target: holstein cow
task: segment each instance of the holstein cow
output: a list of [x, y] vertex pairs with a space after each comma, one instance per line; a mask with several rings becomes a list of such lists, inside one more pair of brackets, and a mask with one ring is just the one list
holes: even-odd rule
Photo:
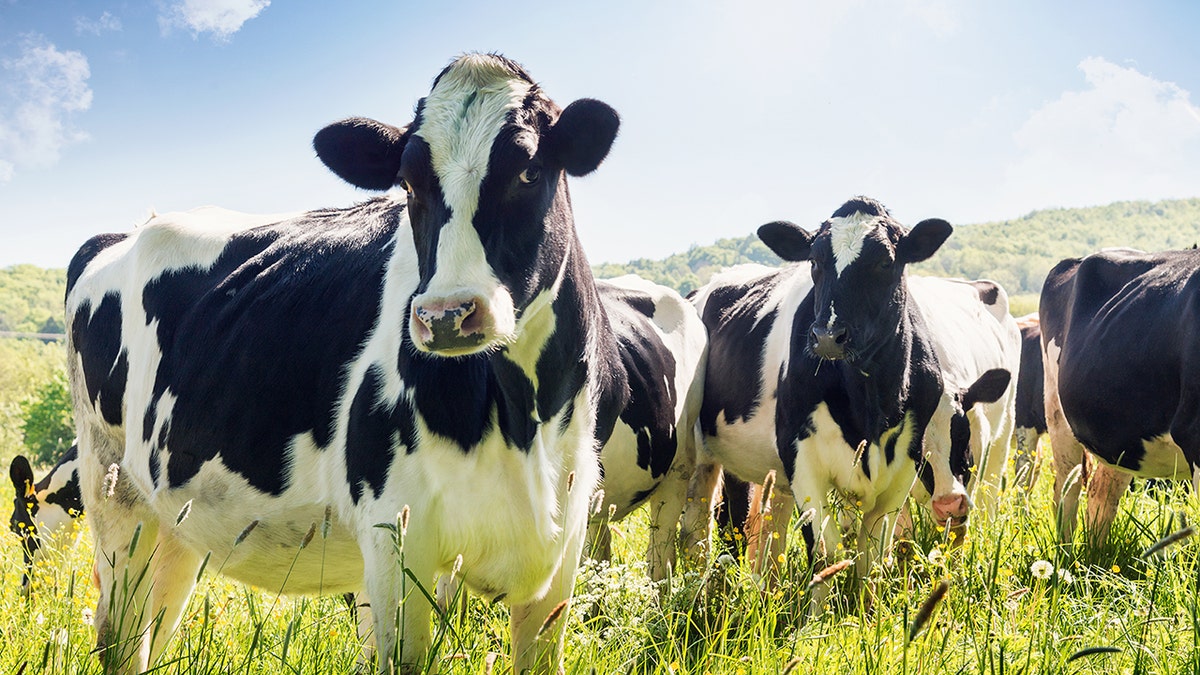
[[[218, 211], [158, 216], [130, 234], [102, 235], [85, 244], [69, 267], [67, 304], [71, 380], [80, 430], [81, 479], [97, 543], [101, 595], [95, 618], [102, 658], [109, 671], [140, 672], [155, 660], [178, 621], [208, 550], [232, 578], [285, 593], [328, 593], [363, 589], [369, 597], [380, 673], [423, 668], [432, 660], [429, 606], [402, 570], [395, 539], [402, 541], [403, 566], [425, 585], [461, 558], [461, 576], [474, 592], [510, 603], [514, 672], [559, 669], [565, 619], [541, 630], [569, 599], [600, 470], [597, 454], [633, 395], [614, 329], [575, 233], [565, 177], [593, 172], [606, 155], [617, 133], [618, 116], [607, 104], [583, 98], [560, 110], [518, 64], [497, 55], [472, 55], [458, 58], [439, 75], [407, 128], [356, 118], [326, 127], [313, 140], [318, 156], [339, 175], [360, 188], [401, 190], [347, 209], [315, 211], [275, 223]], [[146, 584], [125, 586], [147, 566]]]
[[[784, 535], [794, 502], [809, 514], [803, 528], [812, 566], [820, 568], [838, 540], [826, 497], [832, 488], [860, 507], [864, 515], [857, 539], [859, 573], [867, 571], [875, 544], [891, 545], [888, 520], [900, 510], [918, 474], [940, 522], [967, 516], [968, 499], [963, 482], [979, 422], [989, 420], [1007, 445], [1011, 427], [1011, 394], [1004, 396], [1016, 358], [1016, 329], [1006, 317], [1007, 299], [995, 284], [908, 278], [905, 265], [929, 258], [949, 235], [952, 228], [943, 220], [926, 220], [907, 231], [876, 201], [861, 196], [845, 203], [813, 236], [789, 223], [771, 223], [759, 229], [760, 238], [791, 265], [779, 269], [753, 265], [739, 266], [719, 275], [694, 298], [711, 336], [701, 423], [708, 446], [727, 470], [746, 480], [759, 481], [772, 469], [779, 481], [772, 507], [774, 532]], [[1001, 410], [975, 416], [975, 403], [999, 400]], [[750, 543], [768, 550], [773, 538], [769, 533], [764, 542]], [[952, 465], [951, 451], [961, 455]]]
[[1015, 468], [1017, 483], [1028, 490], [1035, 484], [1040, 470], [1040, 456], [1038, 452], [1038, 438], [1047, 431], [1044, 402], [1044, 371], [1042, 363], [1042, 345], [1039, 316], [1035, 313], [1016, 319], [1021, 332], [1021, 355], [1016, 387], [1015, 418], [1016, 459]]
[[25, 566], [21, 587], [28, 590], [34, 562], [43, 554], [44, 547], [63, 537], [63, 530], [83, 514], [78, 471], [78, 449], [74, 444], [41, 480], [36, 482], [32, 468], [26, 457], [18, 455], [10, 464], [10, 477], [15, 491], [13, 512], [10, 518], [10, 528], [20, 538]]
[[621, 520], [645, 502], [650, 502], [651, 534], [647, 557], [651, 580], [663, 580], [675, 566], [677, 548], [695, 559], [705, 557], [711, 533], [711, 513], [720, 475], [702, 450], [696, 424], [702, 399], [708, 333], [692, 305], [672, 289], [630, 275], [597, 282], [601, 303], [617, 339], [619, 356], [628, 379], [630, 397], [601, 453], [602, 496], [589, 528], [589, 553], [605, 560], [611, 554], [609, 521]]
[[1045, 409], [1055, 460], [1055, 496], [1060, 515], [1059, 534], [1064, 542], [1073, 539], [1081, 481], [1074, 481], [1064, 493], [1066, 478], [1088, 452], [1100, 462], [1086, 479], [1088, 492], [1087, 525], [1092, 544], [1105, 541], [1120, 498], [1134, 475], [1163, 478], [1190, 478], [1200, 487], [1200, 368], [1196, 328], [1200, 325], [1200, 252], [1193, 250], [1147, 253], [1126, 249], [1114, 249], [1059, 262], [1047, 275], [1039, 306], [1045, 362]]

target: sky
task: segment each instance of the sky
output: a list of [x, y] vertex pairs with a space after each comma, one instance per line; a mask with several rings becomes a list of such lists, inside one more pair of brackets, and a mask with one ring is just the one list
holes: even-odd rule
[[577, 229], [592, 263], [654, 258], [752, 232], [762, 223], [786, 218], [812, 230], [852, 195], [877, 197], [905, 224], [936, 216], [959, 225], [1015, 218], [1037, 209], [1200, 196], [1200, 3], [1193, 0], [1062, 0], [742, 0], [738, 2], [617, 0], [547, 3], [279, 0], [0, 0], [0, 267], [23, 263], [64, 268], [79, 245], [94, 234], [129, 230], [154, 213], [213, 204], [246, 212], [286, 212], [350, 205], [373, 195], [345, 185], [320, 164], [311, 147], [312, 134], [330, 122], [356, 115], [404, 125], [442, 67], [464, 52], [499, 52], [522, 63], [560, 106], [582, 97], [600, 98], [621, 113], [622, 128], [608, 158], [594, 174], [570, 180]]

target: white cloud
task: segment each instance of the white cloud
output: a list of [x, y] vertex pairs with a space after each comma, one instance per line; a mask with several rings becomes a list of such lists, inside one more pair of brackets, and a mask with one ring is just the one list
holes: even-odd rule
[[74, 51], [60, 51], [39, 34], [25, 37], [19, 57], [0, 60], [0, 72], [4, 75], [0, 89], [0, 182], [10, 181], [17, 168], [24, 166], [48, 166], [57, 161], [63, 148], [86, 139], [88, 135], [71, 124], [71, 114], [89, 110], [92, 100], [92, 92], [87, 83], [90, 73], [88, 61], [82, 53]]
[[1016, 163], [1008, 167], [1006, 179], [1013, 194], [1037, 204], [1070, 206], [1107, 203], [1115, 200], [1194, 196], [1200, 192], [1200, 111], [1190, 100], [1189, 92], [1170, 82], [1160, 81], [1133, 68], [1120, 66], [1098, 57], [1090, 57], [1078, 64], [1088, 86], [1080, 91], [1069, 91], [1034, 112], [1013, 136], [1021, 155]]
[[122, 25], [119, 19], [115, 17], [109, 12], [105, 11], [96, 19], [80, 16], [75, 18], [75, 33], [81, 35], [86, 33], [99, 36], [97, 35], [111, 31], [116, 32], [122, 30]]
[[160, 26], [166, 31], [174, 27], [184, 28], [191, 31], [195, 37], [203, 33], [211, 33], [214, 39], [220, 41], [227, 40], [242, 27], [244, 23], [256, 17], [270, 4], [270, 0], [178, 0], [165, 8], [159, 18]]

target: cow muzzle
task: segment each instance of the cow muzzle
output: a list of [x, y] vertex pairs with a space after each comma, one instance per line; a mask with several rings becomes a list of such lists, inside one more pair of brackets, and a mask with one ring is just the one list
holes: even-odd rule
[[489, 340], [488, 304], [478, 296], [465, 296], [434, 298], [419, 296], [411, 304], [410, 333], [415, 346], [421, 351], [448, 356], [464, 355], [474, 353], [486, 347]]
[[840, 360], [846, 358], [846, 343], [848, 335], [847, 329], [843, 326], [835, 326], [831, 328], [813, 325], [810, 331], [809, 340], [810, 351], [819, 358], [827, 360]]
[[931, 501], [931, 510], [935, 520], [939, 526], [945, 526], [949, 524], [960, 525], [966, 522], [971, 506], [969, 498], [964, 492], [955, 492], [944, 496], [936, 498]]

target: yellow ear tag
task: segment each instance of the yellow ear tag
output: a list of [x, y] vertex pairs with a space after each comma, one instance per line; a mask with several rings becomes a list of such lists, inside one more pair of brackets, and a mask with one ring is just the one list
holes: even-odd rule
[[25, 480], [25, 497], [28, 498], [35, 496], [35, 492], [32, 481], [28, 480]]

